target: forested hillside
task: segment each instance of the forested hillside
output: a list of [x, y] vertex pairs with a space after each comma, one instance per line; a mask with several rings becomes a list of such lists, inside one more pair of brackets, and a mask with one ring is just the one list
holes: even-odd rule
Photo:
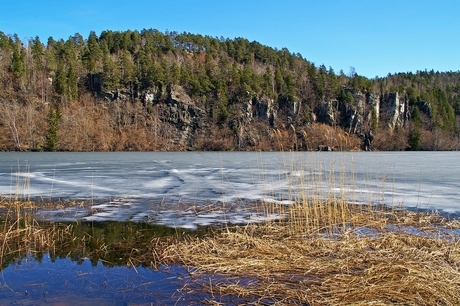
[[50, 39], [43, 43], [38, 37], [23, 42], [17, 37], [0, 32], [0, 150], [40, 151], [205, 150], [459, 150], [460, 86], [460, 72], [419, 71], [415, 73], [400, 73], [373, 79], [365, 78], [351, 68], [346, 73], [313, 63], [286, 49], [279, 50], [242, 38], [229, 39], [149, 29], [140, 31], [90, 33], [86, 39], [78, 33], [65, 40]]

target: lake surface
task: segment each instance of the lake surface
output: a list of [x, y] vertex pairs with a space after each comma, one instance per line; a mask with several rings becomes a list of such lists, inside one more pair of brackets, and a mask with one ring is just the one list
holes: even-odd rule
[[[188, 305], [186, 301], [181, 302], [180, 290], [183, 285], [176, 279], [187, 277], [187, 271], [179, 266], [156, 270], [139, 267], [135, 269], [124, 266], [106, 267], [100, 261], [95, 265], [88, 259], [83, 259], [78, 263], [68, 258], [62, 258], [52, 259], [50, 254], [46, 254], [39, 261], [29, 255], [11, 266], [3, 272], [2, 289], [0, 293], [0, 301], [2, 305], [137, 305]], [[177, 281], [170, 281], [173, 277]]]
[[52, 250], [38, 250], [24, 254], [20, 249], [1, 258], [0, 303], [4, 305], [180, 305], [199, 304], [204, 297], [189, 295], [180, 288], [189, 280], [188, 271], [181, 266], [165, 267], [152, 267], [145, 263], [132, 264], [134, 248], [140, 250], [150, 243], [152, 237], [173, 235], [181, 228], [203, 231], [210, 224], [259, 222], [282, 217], [264, 210], [261, 203], [289, 205], [298, 200], [332, 197], [344, 198], [352, 202], [379, 204], [440, 211], [458, 217], [460, 210], [460, 152], [324, 152], [268, 153], [164, 152], [124, 153], [0, 153], [0, 198], [75, 199], [85, 200], [85, 205], [56, 209], [44, 208], [31, 212], [38, 223], [50, 226], [73, 227], [68, 241], [59, 242], [60, 247]]
[[297, 199], [329, 196], [344, 197], [353, 202], [380, 204], [434, 210], [457, 214], [460, 210], [460, 152], [299, 152], [293, 153], [271, 152], [138, 152], [134, 153], [120, 152], [116, 153], [0, 153], [0, 195], [38, 198], [83, 199], [94, 201], [92, 207], [40, 211], [37, 216], [40, 220], [59, 221], [122, 221], [147, 222], [174, 227], [192, 228], [218, 222], [242, 223], [262, 221], [268, 218], [275, 218], [257, 210], [257, 203], [268, 202], [288, 204]]

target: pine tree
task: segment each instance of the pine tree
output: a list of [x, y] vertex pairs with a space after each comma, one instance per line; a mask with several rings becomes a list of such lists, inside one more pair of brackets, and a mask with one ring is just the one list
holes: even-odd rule
[[421, 141], [420, 120], [420, 114], [419, 110], [417, 106], [415, 106], [412, 113], [412, 122], [408, 138], [409, 150], [416, 151], [420, 149]]
[[25, 64], [24, 59], [23, 52], [22, 52], [16, 48], [13, 50], [12, 63], [12, 71], [15, 77], [19, 79], [21, 79], [25, 74]]
[[56, 151], [58, 147], [58, 127], [61, 117], [60, 109], [59, 104], [56, 103], [55, 105], [51, 105], [49, 110], [48, 119], [48, 125], [47, 146], [47, 150], [50, 151]]
[[67, 96], [68, 92], [67, 81], [67, 76], [64, 65], [63, 60], [59, 60], [57, 69], [56, 73], [55, 86], [55, 90], [57, 94]]
[[82, 57], [83, 63], [84, 63], [89, 74], [89, 81], [90, 89], [94, 91], [94, 74], [100, 70], [101, 63], [102, 57], [102, 51], [99, 45], [98, 39], [94, 31], [91, 31], [87, 42], [87, 46], [84, 51]]
[[74, 100], [78, 99], [78, 90], [77, 77], [72, 64], [71, 62], [69, 65], [69, 68], [67, 72], [67, 77], [68, 89], [67, 91], [68, 97], [70, 100]]

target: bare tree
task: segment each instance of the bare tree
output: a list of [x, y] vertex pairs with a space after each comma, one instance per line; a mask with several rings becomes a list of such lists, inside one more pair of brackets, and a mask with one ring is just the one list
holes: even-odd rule
[[0, 104], [0, 118], [2, 123], [7, 126], [11, 134], [12, 139], [16, 150], [21, 150], [21, 141], [19, 133], [17, 120], [18, 116], [19, 110], [18, 104], [14, 103], [6, 103], [4, 102]]

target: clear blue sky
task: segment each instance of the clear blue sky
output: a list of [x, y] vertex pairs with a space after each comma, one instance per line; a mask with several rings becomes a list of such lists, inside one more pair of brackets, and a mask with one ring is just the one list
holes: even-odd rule
[[171, 0], [167, 1], [137, 0], [126, 1], [116, 0], [68, 1], [46, 0], [3, 1], [1, 6], [0, 31], [6, 34], [17, 34], [21, 40], [37, 36], [45, 43], [50, 36], [57, 40], [65, 39], [79, 32], [86, 39], [92, 29], [99, 35], [103, 30], [121, 31], [152, 28], [163, 32], [167, 30], [229, 38], [243, 37], [251, 41], [258, 41], [264, 45], [280, 49], [284, 47], [318, 65], [331, 66], [337, 73], [342, 69], [346, 75], [352, 65], [358, 74], [371, 78], [397, 72], [404, 72], [428, 69], [438, 71], [460, 71], [460, 0], [314, 0], [276, 0]]

